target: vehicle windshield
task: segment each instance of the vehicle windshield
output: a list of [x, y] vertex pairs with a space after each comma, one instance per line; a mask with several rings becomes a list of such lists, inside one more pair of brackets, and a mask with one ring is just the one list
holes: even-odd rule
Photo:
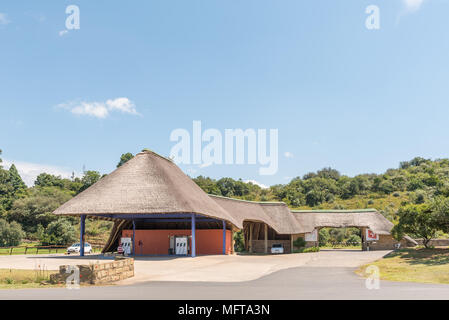
[[273, 246], [271, 247], [276, 248], [282, 248], [282, 245], [280, 244], [273, 244]]

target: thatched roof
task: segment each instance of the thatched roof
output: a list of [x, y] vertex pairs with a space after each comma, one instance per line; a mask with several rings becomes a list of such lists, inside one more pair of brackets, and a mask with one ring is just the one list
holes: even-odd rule
[[244, 221], [263, 222], [267, 224], [279, 234], [292, 234], [299, 233], [300, 227], [286, 204], [282, 202], [257, 202], [234, 199], [211, 195], [209, 196], [216, 201], [216, 203], [222, 207], [232, 215], [237, 222], [242, 226]]
[[58, 208], [54, 213], [58, 215], [96, 215], [107, 214], [111, 215], [128, 214], [160, 214], [183, 213], [194, 213], [227, 221], [241, 228], [241, 224], [230, 215], [213, 200], [171, 161], [151, 151], [145, 151], [140, 153], [120, 167], [87, 189]]
[[315, 228], [326, 227], [366, 227], [378, 234], [390, 234], [393, 224], [381, 214], [374, 209], [366, 209], [362, 210], [296, 210], [292, 211], [293, 214], [301, 228], [301, 233], [305, 233], [312, 232]]
[[84, 214], [89, 216], [104, 215], [122, 215], [192, 213], [227, 221], [239, 229], [243, 228], [243, 221], [264, 222], [280, 234], [294, 234], [311, 232], [318, 227], [366, 227], [379, 234], [389, 234], [393, 224], [375, 210], [360, 210], [338, 211], [331, 210], [313, 211], [291, 211], [285, 203], [279, 202], [255, 202], [208, 195], [186, 175], [170, 160], [150, 151], [143, 151], [108, 175], [57, 209], [54, 213], [58, 215], [79, 215]]

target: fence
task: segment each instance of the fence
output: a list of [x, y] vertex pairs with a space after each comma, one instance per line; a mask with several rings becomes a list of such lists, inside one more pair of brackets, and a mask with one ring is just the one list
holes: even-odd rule
[[[13, 247], [0, 247], [0, 255], [27, 254], [31, 254], [48, 253], [46, 254], [55, 253], [65, 253], [67, 249], [67, 246], [15, 246]], [[93, 251], [98, 252], [103, 246], [96, 246], [92, 245]]]

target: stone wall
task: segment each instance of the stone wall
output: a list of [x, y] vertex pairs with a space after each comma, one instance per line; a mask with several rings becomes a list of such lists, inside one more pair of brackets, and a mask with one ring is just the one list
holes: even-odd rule
[[[432, 246], [438, 247], [445, 246], [443, 247], [449, 246], [449, 239], [431, 239], [429, 245]], [[423, 240], [421, 239], [415, 239], [416, 243], [417, 241], [419, 245], [423, 245]]]
[[[367, 250], [369, 246], [369, 250], [391, 250], [395, 249], [395, 245], [399, 242], [390, 235], [379, 235], [379, 240], [377, 241], [372, 241], [364, 242], [362, 246], [362, 250]], [[409, 243], [406, 239], [402, 239], [400, 242], [401, 246], [400, 245], [401, 248], [412, 247], [415, 245], [411, 243]]]
[[[134, 276], [134, 259], [117, 257], [115, 261], [111, 262], [90, 264], [88, 265], [78, 265], [80, 277], [80, 283], [95, 284], [103, 284], [123, 280]], [[51, 275], [50, 280], [53, 283], [65, 283], [67, 278], [74, 272], [67, 273], [67, 270], [72, 266], [62, 265], [59, 269], [59, 273]]]

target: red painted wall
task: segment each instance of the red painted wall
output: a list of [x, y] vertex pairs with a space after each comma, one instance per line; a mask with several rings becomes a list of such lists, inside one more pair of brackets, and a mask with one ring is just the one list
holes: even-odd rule
[[[135, 230], [136, 238], [136, 254], [149, 255], [167, 255], [169, 252], [169, 244], [170, 236], [191, 236], [191, 230]], [[219, 229], [201, 229], [196, 231], [196, 255], [218, 254], [222, 254], [223, 230]], [[226, 229], [226, 253], [231, 254], [231, 231]], [[123, 230], [122, 237], [128, 237], [132, 238], [133, 232], [132, 230]], [[142, 241], [142, 246], [139, 246], [139, 241]]]

